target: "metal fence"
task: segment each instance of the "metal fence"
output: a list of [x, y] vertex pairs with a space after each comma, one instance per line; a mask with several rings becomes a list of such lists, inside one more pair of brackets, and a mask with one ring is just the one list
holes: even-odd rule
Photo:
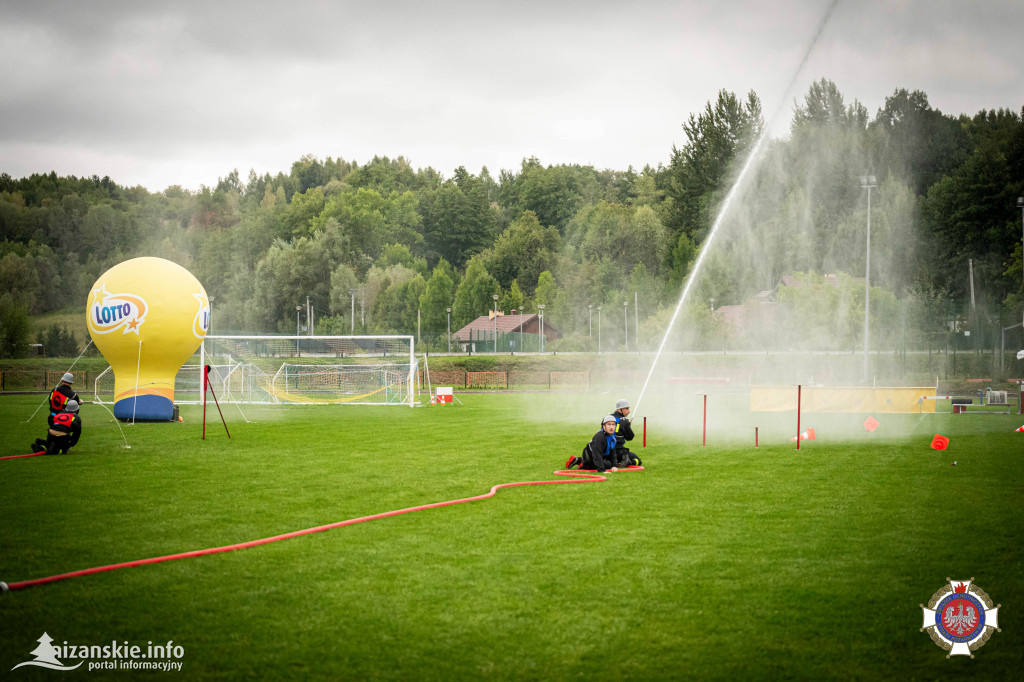
[[[0, 371], [0, 391], [7, 392], [38, 392], [49, 391], [56, 387], [64, 373], [64, 370], [41, 370], [35, 369], [29, 370], [9, 369]], [[74, 376], [73, 387], [76, 391], [81, 393], [85, 390], [91, 390], [92, 383], [101, 372], [75, 370], [71, 372]]]
[[[551, 389], [566, 390], [590, 388], [591, 375], [589, 371], [480, 371], [443, 370], [428, 372], [431, 386], [449, 386], [465, 389], [506, 389], [510, 390], [521, 389]], [[426, 386], [427, 373], [421, 370], [418, 377], [421, 385]]]
[[518, 352], [539, 352], [543, 349], [540, 334], [521, 332], [503, 332], [499, 330], [496, 337], [493, 329], [475, 330], [471, 329], [469, 341], [452, 339], [452, 351], [460, 351], [465, 345], [467, 350], [479, 353], [497, 352], [501, 353]]

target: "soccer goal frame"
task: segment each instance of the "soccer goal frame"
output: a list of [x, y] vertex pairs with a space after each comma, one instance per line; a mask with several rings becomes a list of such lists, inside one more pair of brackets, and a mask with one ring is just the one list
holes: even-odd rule
[[[347, 335], [331, 336], [207, 335], [200, 346], [198, 356], [200, 368], [217, 361], [220, 372], [211, 372], [210, 380], [221, 382], [217, 390], [222, 402], [296, 404], [416, 405], [417, 364], [414, 337], [410, 335]], [[261, 399], [254, 399], [252, 387], [246, 385], [246, 351], [263, 359]]]
[[[413, 335], [301, 336], [239, 335], [207, 335], [194, 355], [177, 372], [174, 383], [174, 403], [179, 404], [198, 404], [203, 403], [207, 379], [222, 404], [298, 404], [418, 405], [418, 368]], [[113, 400], [114, 376], [109, 367], [94, 380], [94, 399], [101, 404]], [[208, 365], [210, 369], [208, 376], [204, 370]]]

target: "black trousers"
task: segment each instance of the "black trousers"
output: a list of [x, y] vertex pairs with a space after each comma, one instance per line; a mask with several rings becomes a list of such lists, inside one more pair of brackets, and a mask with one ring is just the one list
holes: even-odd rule
[[619, 468], [634, 465], [638, 465], [641, 461], [639, 457], [628, 449], [623, 447], [615, 449], [614, 453], [616, 464]]
[[33, 448], [34, 452], [44, 451], [48, 455], [60, 453], [61, 454], [67, 454], [70, 448], [70, 436], [58, 436], [48, 435], [47, 439], [36, 439]]

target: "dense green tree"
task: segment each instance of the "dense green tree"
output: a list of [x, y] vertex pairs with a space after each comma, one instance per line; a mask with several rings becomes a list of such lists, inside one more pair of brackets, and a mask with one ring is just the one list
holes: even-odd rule
[[102, 260], [116, 250], [128, 250], [133, 246], [134, 238], [131, 221], [127, 215], [108, 204], [98, 204], [90, 207], [85, 216], [81, 231], [81, 237], [73, 252], [80, 254], [94, 254]]
[[310, 235], [318, 225], [315, 223], [319, 216], [321, 225], [324, 219], [322, 214], [325, 213], [325, 199], [322, 188], [317, 186], [293, 195], [284, 218], [289, 233], [299, 236]]
[[502, 292], [498, 305], [500, 310], [510, 313], [514, 310], [518, 313], [523, 313], [528, 300], [520, 288], [517, 280], [513, 280], [508, 290]]
[[79, 351], [78, 343], [73, 332], [68, 331], [65, 325], [51, 324], [43, 333], [39, 334], [37, 342], [42, 344], [45, 354], [50, 357], [75, 357]]
[[0, 357], [21, 357], [27, 354], [30, 335], [31, 323], [26, 307], [16, 302], [10, 293], [5, 292], [0, 295]]
[[315, 237], [303, 237], [293, 242], [276, 242], [258, 264], [255, 273], [255, 301], [256, 320], [262, 331], [289, 330], [295, 305], [304, 305], [308, 295], [317, 310], [327, 313], [330, 307], [332, 264], [329, 252], [322, 239]]
[[417, 273], [413, 278], [399, 283], [392, 283], [382, 292], [378, 295], [374, 307], [374, 323], [378, 332], [404, 334], [415, 334], [417, 326], [417, 314], [423, 294], [426, 289], [426, 283], [422, 275]]
[[375, 156], [372, 160], [362, 167], [354, 166], [346, 181], [351, 187], [371, 189], [385, 196], [394, 192], [399, 194], [417, 189], [419, 184], [417, 176], [408, 160], [401, 156], [392, 160], [385, 156]]
[[[726, 191], [734, 160], [743, 159], [761, 134], [764, 126], [760, 100], [754, 92], [750, 92], [744, 102], [735, 95], [722, 89], [713, 104], [709, 101], [700, 115], [690, 115], [683, 128], [687, 141], [681, 149], [673, 146], [669, 171], [670, 178], [665, 191], [672, 200], [672, 211], [666, 216], [669, 242], [677, 244], [680, 233], [686, 233], [695, 244], [703, 241], [714, 220], [714, 216]], [[682, 264], [672, 263], [672, 267], [678, 269]]]
[[658, 272], [666, 255], [666, 232], [655, 212], [648, 206], [631, 207], [620, 204], [612, 204], [602, 201], [594, 205], [585, 207], [573, 219], [567, 229], [567, 237], [583, 259], [595, 259], [603, 256], [611, 258], [627, 270], [637, 263], [644, 263], [649, 270]]
[[550, 304], [554, 302], [558, 288], [554, 277], [550, 271], [544, 271], [539, 274], [535, 291], [535, 299], [538, 304]]
[[297, 190], [300, 194], [308, 192], [308, 190], [321, 187], [328, 182], [323, 164], [314, 155], [306, 155], [292, 164], [290, 176], [297, 182]]
[[196, 204], [192, 223], [204, 229], [222, 229], [232, 226], [239, 220], [240, 192], [225, 186], [212, 191], [204, 186], [196, 196]]
[[496, 217], [491, 210], [487, 197], [487, 188], [484, 183], [463, 172], [457, 172], [456, 177], [458, 181], [450, 180], [435, 190], [424, 193], [421, 200], [426, 256], [430, 262], [443, 258], [457, 267], [462, 267], [470, 258], [490, 245], [495, 235]]
[[453, 324], [456, 328], [460, 328], [478, 317], [487, 313], [493, 306], [492, 294], [500, 294], [500, 286], [496, 279], [487, 271], [484, 260], [478, 256], [470, 259], [466, 269], [466, 274], [458, 286], [453, 307]]
[[923, 208], [926, 225], [926, 244], [930, 257], [946, 264], [945, 273], [935, 272], [953, 285], [953, 290], [969, 294], [966, 287], [967, 258], [973, 259], [977, 290], [983, 296], [1000, 301], [1010, 292], [1018, 293], [1021, 289], [1019, 277], [1006, 275], [1011, 271], [1007, 266], [1021, 238], [1020, 212], [1011, 210], [1017, 197], [1024, 194], [1024, 115], [1005, 110], [980, 113], [966, 125], [974, 148], [967, 160], [952, 173], [930, 187]]
[[54, 247], [63, 252], [71, 252], [81, 239], [81, 226], [89, 205], [76, 194], [68, 194], [61, 198], [59, 204], [52, 207], [48, 213], [47, 226], [47, 233], [51, 243]]
[[393, 265], [383, 268], [373, 265], [368, 272], [357, 296], [357, 306], [360, 310], [361, 319], [365, 310], [366, 317], [366, 327], [370, 329], [380, 328], [375, 319], [375, 311], [378, 307], [377, 300], [386, 290], [394, 284], [400, 284], [410, 280], [416, 276], [416, 272], [402, 265]]
[[509, 287], [514, 279], [526, 282], [535, 282], [542, 271], [554, 269], [560, 246], [560, 235], [554, 227], [542, 227], [533, 211], [527, 211], [517, 219], [497, 238], [492, 249], [486, 257], [489, 272], [493, 274], [503, 288]]
[[359, 188], [353, 192], [345, 192], [334, 195], [327, 201], [322, 210], [310, 223], [311, 232], [323, 231], [332, 221], [337, 227], [339, 238], [345, 245], [338, 255], [362, 273], [378, 258], [386, 244], [402, 244], [412, 247], [420, 242], [421, 238], [416, 230], [419, 220], [416, 210], [416, 199], [410, 192], [402, 195], [394, 194], [385, 197], [372, 189]]
[[429, 274], [426, 259], [414, 256], [408, 246], [404, 244], [389, 244], [384, 246], [380, 255], [375, 264], [385, 268], [391, 265], [402, 265], [423, 275]]
[[448, 316], [447, 309], [453, 306], [453, 290], [454, 284], [446, 269], [439, 265], [434, 270], [429, 280], [427, 281], [419, 303], [422, 313], [423, 330], [437, 333], [445, 331], [448, 323]]
[[966, 157], [969, 141], [967, 133], [959, 121], [931, 108], [926, 93], [919, 91], [909, 92], [905, 89], [897, 89], [886, 101], [869, 128], [880, 133], [875, 142], [880, 148], [877, 154], [875, 167], [899, 174], [901, 178], [910, 178], [915, 194], [924, 195], [929, 187], [962, 163]]
[[588, 166], [566, 165], [543, 167], [536, 158], [523, 159], [520, 174], [513, 179], [503, 175], [503, 186], [508, 180], [512, 183], [511, 187], [504, 188], [500, 193], [506, 206], [516, 215], [531, 210], [542, 225], [556, 228], [563, 234], [569, 221], [582, 206], [602, 199], [602, 192], [594, 169]]
[[347, 321], [349, 332], [360, 325], [352, 323], [353, 307], [355, 308], [355, 316], [358, 320], [360, 310], [357, 299], [354, 304], [353, 289], [358, 295], [358, 279], [352, 267], [343, 263], [337, 266], [331, 276], [330, 308], [331, 312]]
[[14, 253], [7, 253], [0, 261], [0, 292], [10, 297], [12, 304], [32, 314], [44, 311], [43, 298], [43, 289], [38, 272], [35, 266], [35, 259], [30, 255], [20, 256]]

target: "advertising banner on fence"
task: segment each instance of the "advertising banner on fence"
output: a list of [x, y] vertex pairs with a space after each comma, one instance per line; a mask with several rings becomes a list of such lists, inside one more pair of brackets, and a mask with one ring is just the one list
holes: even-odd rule
[[[934, 387], [838, 387], [803, 386], [801, 390], [801, 411], [808, 412], [856, 413], [933, 413], [935, 409], [935, 400], [922, 400], [922, 396], [934, 394]], [[766, 386], [752, 386], [750, 394], [750, 408], [752, 412], [796, 411], [797, 407], [797, 388], [793, 386], [778, 387]]]

